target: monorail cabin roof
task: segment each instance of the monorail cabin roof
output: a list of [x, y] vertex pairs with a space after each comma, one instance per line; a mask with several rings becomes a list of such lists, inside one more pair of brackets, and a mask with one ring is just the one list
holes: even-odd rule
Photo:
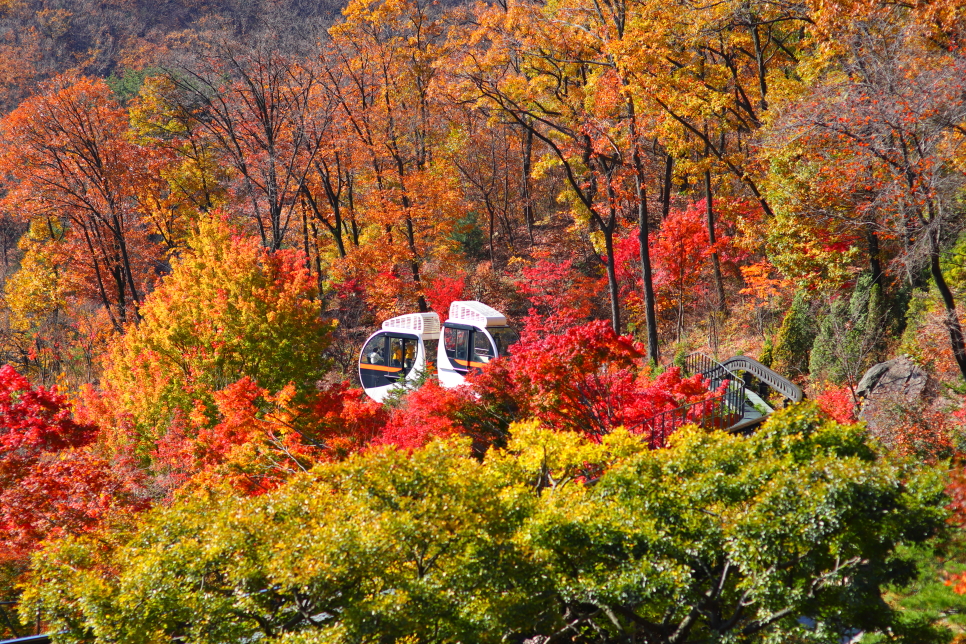
[[450, 306], [448, 322], [461, 323], [481, 327], [488, 327], [507, 326], [507, 319], [502, 313], [478, 301], [453, 301]]
[[435, 313], [413, 313], [392, 318], [383, 322], [382, 327], [382, 331], [395, 331], [414, 334], [425, 340], [435, 340], [439, 339], [441, 327], [439, 316]]

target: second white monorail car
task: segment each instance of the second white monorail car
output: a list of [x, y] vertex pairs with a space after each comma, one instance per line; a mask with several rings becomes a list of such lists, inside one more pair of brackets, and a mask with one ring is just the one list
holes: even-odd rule
[[443, 325], [441, 342], [438, 347], [437, 370], [440, 384], [445, 387], [455, 387], [464, 383], [467, 375], [481, 368], [497, 357], [509, 355], [511, 346], [519, 339], [518, 334], [508, 326], [506, 318], [502, 313], [478, 301], [455, 301], [450, 306], [449, 317]]

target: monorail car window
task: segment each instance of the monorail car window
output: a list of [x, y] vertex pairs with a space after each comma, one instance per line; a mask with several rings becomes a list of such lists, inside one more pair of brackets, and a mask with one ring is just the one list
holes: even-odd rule
[[391, 337], [390, 340], [390, 354], [389, 366], [394, 367], [401, 368], [403, 367], [404, 353], [404, 345], [405, 343], [403, 338]]
[[488, 337], [482, 332], [477, 330], [473, 332], [474, 342], [474, 354], [472, 358], [473, 362], [488, 363], [494, 356], [494, 349]]
[[411, 339], [406, 339], [403, 352], [403, 366], [407, 373], [411, 370], [415, 362], [417, 351], [417, 340]]
[[448, 357], [452, 359], [456, 357], [457, 336], [458, 329], [447, 327], [444, 330], [443, 336], [444, 348]]
[[436, 362], [439, 340], [424, 340], [427, 365], [435, 365]]
[[418, 350], [418, 339], [412, 335], [408, 337], [400, 335], [382, 332], [371, 338], [364, 348], [360, 360], [360, 378], [364, 388], [372, 388], [395, 384], [399, 379], [405, 377], [414, 366]]
[[459, 360], [468, 360], [468, 346], [470, 334], [470, 331], [466, 329], [457, 329], [456, 352], [456, 358]]
[[509, 327], [492, 327], [488, 329], [496, 344], [497, 354], [500, 356], [507, 356], [511, 354], [511, 346], [520, 340], [518, 333]]
[[377, 334], [365, 346], [362, 353], [362, 364], [386, 365], [386, 360], [385, 345], [386, 335], [382, 334]]
[[448, 357], [452, 360], [468, 361], [468, 344], [470, 332], [468, 329], [446, 327], [444, 330], [444, 347]]
[[407, 338], [390, 336], [389, 341], [389, 367], [402, 368], [402, 375], [408, 374], [409, 370], [413, 367], [417, 352], [418, 339], [412, 338]]

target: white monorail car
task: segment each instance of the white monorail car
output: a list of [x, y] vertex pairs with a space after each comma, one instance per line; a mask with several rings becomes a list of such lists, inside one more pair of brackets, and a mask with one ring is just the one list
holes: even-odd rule
[[508, 355], [511, 347], [518, 339], [518, 334], [507, 325], [506, 317], [500, 312], [478, 301], [455, 301], [450, 306], [449, 317], [443, 325], [442, 340], [438, 347], [437, 367], [440, 384], [445, 387], [455, 387], [464, 383], [467, 375], [478, 370], [495, 358]]
[[429, 359], [436, 354], [440, 331], [439, 316], [435, 313], [415, 313], [392, 318], [384, 322], [381, 330], [370, 336], [363, 347], [359, 361], [359, 375], [361, 384], [369, 397], [380, 402], [395, 388], [418, 381], [424, 373], [432, 368]]

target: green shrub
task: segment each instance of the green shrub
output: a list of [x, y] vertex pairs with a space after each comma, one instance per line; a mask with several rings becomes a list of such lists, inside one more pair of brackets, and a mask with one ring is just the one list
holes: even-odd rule
[[884, 333], [888, 321], [881, 295], [881, 286], [873, 284], [871, 275], [863, 274], [857, 281], [850, 299], [841, 298], [832, 302], [822, 320], [810, 354], [809, 369], [813, 378], [818, 381], [827, 381], [839, 384], [847, 383], [856, 384], [866, 369], [881, 358], [884, 348]]
[[791, 307], [783, 320], [775, 340], [772, 363], [772, 368], [777, 372], [787, 376], [800, 376], [808, 373], [810, 354], [816, 330], [804, 292], [799, 291], [795, 296]]

